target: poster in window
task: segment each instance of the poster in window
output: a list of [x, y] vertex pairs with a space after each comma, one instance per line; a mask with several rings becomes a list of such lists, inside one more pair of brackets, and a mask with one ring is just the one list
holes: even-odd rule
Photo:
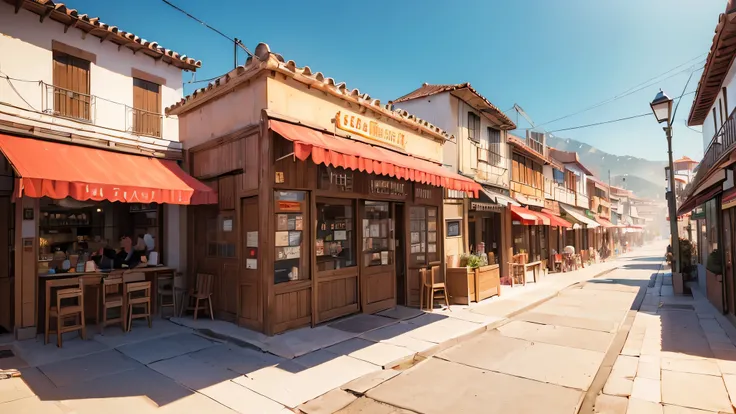
[[432, 221], [428, 222], [428, 231], [436, 231], [436, 223], [435, 221]]
[[322, 256], [325, 254], [324, 249], [324, 240], [322, 239], [316, 239], [315, 244], [316, 257], [317, 256]]
[[297, 231], [292, 231], [288, 232], [288, 245], [291, 246], [299, 246], [301, 243], [301, 232]]
[[370, 237], [380, 237], [380, 225], [378, 224], [371, 224], [370, 227]]
[[289, 232], [287, 231], [277, 231], [275, 234], [275, 246], [279, 247], [288, 246], [289, 246]]
[[248, 233], [247, 231], [246, 243], [246, 247], [258, 247], [258, 232], [256, 231], [249, 231]]
[[370, 237], [370, 221], [367, 219], [363, 219], [363, 235], [366, 237]]
[[436, 244], [431, 243], [429, 244], [428, 245], [428, 253], [436, 253]]
[[296, 259], [300, 257], [300, 249], [299, 245], [294, 247], [285, 247], [277, 249], [277, 260], [285, 260]]
[[383, 251], [380, 253], [381, 259], [381, 263], [382, 265], [386, 265], [390, 263], [388, 263], [389, 256], [389, 252], [387, 251]]
[[299, 231], [303, 230], [303, 220], [301, 215], [297, 215], [295, 218], [295, 230]]
[[436, 210], [434, 209], [428, 209], [428, 217], [435, 217], [436, 213]]
[[334, 231], [334, 240], [338, 241], [339, 240], [347, 240], [347, 231], [343, 230], [338, 230]]
[[224, 219], [223, 222], [223, 231], [226, 232], [231, 232], [233, 229], [233, 220], [231, 219]]
[[411, 232], [410, 237], [410, 243], [414, 244], [420, 242], [420, 233], [418, 232]]
[[429, 232], [428, 235], [428, 242], [433, 243], [437, 242], [436, 241], [436, 232]]
[[284, 214], [278, 214], [277, 217], [277, 230], [280, 231], [284, 231], [288, 230], [288, 222], [289, 220], [288, 215]]
[[295, 218], [296, 217], [289, 217], [287, 221], [287, 230], [295, 230], [296, 225]]

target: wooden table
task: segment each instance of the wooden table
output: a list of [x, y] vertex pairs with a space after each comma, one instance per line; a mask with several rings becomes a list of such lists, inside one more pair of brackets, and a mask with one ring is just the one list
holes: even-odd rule
[[[45, 303], [46, 290], [45, 281], [47, 280], [71, 278], [80, 278], [85, 279], [85, 289], [96, 287], [97, 291], [94, 300], [88, 300], [89, 295], [85, 297], [85, 313], [88, 315], [95, 315], [94, 319], [98, 320], [102, 297], [101, 290], [101, 283], [102, 279], [110, 274], [101, 272], [66, 272], [68, 273], [45, 274], [39, 275], [39, 292], [37, 328], [38, 333], [44, 333]], [[115, 274], [128, 273], [143, 273], [147, 281], [151, 281], [151, 313], [156, 315], [158, 303], [158, 276], [164, 273], [170, 273], [174, 276], [176, 269], [164, 266], [148, 266], [130, 269], [116, 269]], [[94, 308], [96, 312], [89, 312], [86, 310]], [[87, 279], [91, 279], [87, 285]]]

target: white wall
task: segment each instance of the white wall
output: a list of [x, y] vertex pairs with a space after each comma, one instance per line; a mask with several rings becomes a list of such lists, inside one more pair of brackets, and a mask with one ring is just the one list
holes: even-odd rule
[[[727, 87], [727, 94], [726, 98], [727, 102], [723, 102], [723, 93], [722, 88], [713, 105], [709, 110], [708, 115], [702, 125], [703, 136], [703, 151], [707, 151], [708, 146], [716, 133], [716, 124], [720, 127], [729, 115], [736, 105], [736, 83], [734, 80], [736, 76], [736, 65], [732, 64], [721, 87]], [[724, 106], [723, 111], [723, 119], [721, 118], [719, 104], [719, 99]], [[716, 121], [714, 124], [713, 113], [714, 107], [716, 110]], [[724, 107], [727, 103], [728, 108]]]
[[[12, 5], [0, 1], [0, 72], [12, 78], [27, 80], [32, 82], [13, 81], [17, 94], [4, 79], [0, 84], [0, 102], [22, 108], [22, 112], [7, 105], [0, 104], [0, 110], [37, 120], [68, 126], [74, 126], [103, 131], [107, 133], [126, 133], [126, 117], [130, 116], [124, 105], [133, 107], [133, 80], [131, 74], [134, 68], [166, 80], [166, 85], [162, 85], [162, 109], [180, 100], [183, 95], [182, 70], [141, 53], [135, 55], [128, 49], [107, 41], [101, 43], [99, 38], [89, 35], [83, 38], [84, 31], [70, 28], [65, 34], [63, 25], [48, 18], [40, 24], [39, 16], [23, 9], [16, 15]], [[90, 69], [90, 79], [91, 95], [97, 96], [95, 108], [92, 109], [92, 124], [80, 123], [39, 113], [44, 110], [45, 98], [38, 80], [53, 85], [52, 39], [96, 55], [96, 63], [92, 63]], [[176, 118], [164, 118], [162, 138], [169, 141], [178, 141], [178, 122]]]
[[509, 147], [506, 143], [507, 131], [501, 131], [501, 143], [499, 151], [501, 158], [500, 162], [495, 165], [478, 161], [477, 154], [478, 144], [468, 139], [468, 112], [472, 112], [481, 117], [481, 147], [487, 149], [488, 145], [485, 139], [488, 127], [497, 128], [486, 115], [480, 112], [449, 92], [404, 102], [397, 103], [395, 107], [403, 109], [444, 129], [450, 134], [455, 136], [455, 143], [448, 142], [444, 145], [443, 154], [443, 163], [450, 166], [453, 170], [469, 176], [474, 176], [478, 181], [504, 188], [509, 188], [510, 170]]

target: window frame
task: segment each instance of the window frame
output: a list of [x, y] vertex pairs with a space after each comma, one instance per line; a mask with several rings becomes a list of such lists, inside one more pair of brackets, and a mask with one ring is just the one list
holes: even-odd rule
[[468, 139], [478, 144], [480, 143], [481, 138], [480, 136], [481, 120], [479, 115], [472, 111], [469, 111], [467, 118]]
[[502, 159], [501, 150], [501, 131], [489, 126], [487, 129], [487, 135], [489, 156], [488, 159], [489, 164], [496, 165], [500, 164]]

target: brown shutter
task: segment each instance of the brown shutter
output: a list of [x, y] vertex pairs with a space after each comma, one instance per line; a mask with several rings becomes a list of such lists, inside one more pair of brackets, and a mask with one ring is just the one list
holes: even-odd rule
[[139, 134], [157, 137], [161, 137], [161, 124], [162, 118], [161, 114], [160, 85], [138, 78], [134, 78], [133, 126], [134, 132]]
[[87, 120], [91, 120], [90, 74], [90, 62], [82, 59], [58, 52], [54, 52], [53, 61], [53, 78], [54, 88], [53, 93], [54, 109], [57, 114], [74, 118]]

